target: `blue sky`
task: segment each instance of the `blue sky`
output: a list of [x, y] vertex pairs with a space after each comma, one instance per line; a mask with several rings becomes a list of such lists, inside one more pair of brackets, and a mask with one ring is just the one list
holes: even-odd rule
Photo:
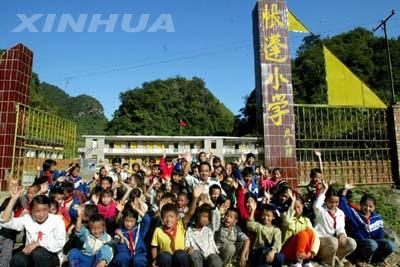
[[[38, 73], [41, 80], [61, 87], [70, 95], [88, 94], [95, 97], [103, 104], [106, 116], [110, 118], [119, 105], [119, 93], [125, 90], [141, 86], [143, 82], [171, 77], [178, 75], [189, 78], [196, 76], [204, 79], [208, 88], [236, 115], [244, 104], [243, 99], [254, 87], [254, 75], [251, 13], [256, 0], [124, 0], [105, 1], [97, 0], [36, 0], [34, 1], [12, 1], [4, 2], [0, 11], [0, 48], [8, 48], [19, 42], [26, 44], [34, 53], [34, 71]], [[324, 36], [331, 36], [361, 26], [371, 29], [393, 9], [399, 12], [389, 23], [389, 33], [392, 38], [400, 35], [400, 0], [345, 0], [328, 1], [314, 0], [288, 0], [288, 6], [297, 17], [315, 33]], [[56, 14], [55, 29], [62, 14], [71, 14], [75, 19], [81, 14], [88, 14], [88, 22], [94, 14], [101, 14], [105, 18], [112, 14], [120, 14], [114, 32], [106, 33], [102, 27], [95, 33], [88, 33], [88, 26], [80, 33], [69, 31], [59, 33], [55, 31], [32, 33], [28, 31], [12, 32], [21, 22], [16, 14], [25, 14], [28, 18], [35, 14]], [[136, 26], [142, 14], [150, 14], [147, 26], [143, 32], [129, 33], [121, 31], [120, 23], [122, 14], [133, 14], [132, 25]], [[171, 33], [164, 30], [149, 33], [148, 30], [161, 14], [170, 14], [175, 31]], [[294, 33], [290, 35], [293, 56], [304, 35]], [[45, 20], [45, 15], [33, 24], [41, 31]], [[376, 35], [383, 35], [380, 30]]]

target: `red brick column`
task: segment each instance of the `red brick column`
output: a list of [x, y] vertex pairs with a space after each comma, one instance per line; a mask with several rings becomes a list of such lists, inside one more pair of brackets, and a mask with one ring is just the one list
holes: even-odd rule
[[289, 50], [288, 31], [287, 5], [285, 0], [258, 0], [257, 4], [253, 12], [253, 31], [255, 54], [256, 87], [257, 97], [257, 102], [259, 109], [259, 132], [262, 137], [263, 143], [265, 162], [266, 166], [273, 168], [278, 167], [283, 168], [283, 176], [291, 186], [297, 187], [297, 175], [295, 145], [295, 133], [292, 86], [291, 75], [291, 63]]
[[1, 55], [0, 60], [0, 182], [1, 190], [6, 190], [7, 184], [6, 175], [10, 169], [12, 164], [13, 148], [16, 122], [15, 103], [28, 104], [29, 88], [29, 84], [32, 72], [32, 65], [33, 53], [22, 44], [18, 44]]

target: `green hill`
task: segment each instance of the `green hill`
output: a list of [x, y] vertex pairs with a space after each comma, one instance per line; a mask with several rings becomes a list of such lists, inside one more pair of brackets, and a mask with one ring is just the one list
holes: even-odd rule
[[[113, 118], [109, 123], [107, 131], [111, 134], [154, 135], [231, 135], [233, 130], [234, 117], [231, 111], [224, 106], [206, 87], [202, 79], [195, 77], [188, 79], [181, 77], [176, 77], [163, 80], [157, 80], [144, 83], [141, 87], [126, 91], [120, 94], [121, 104], [119, 109], [115, 111]], [[183, 127], [179, 125], [180, 119], [188, 123]]]
[[85, 134], [105, 134], [104, 129], [108, 121], [104, 114], [103, 106], [101, 104], [97, 99], [87, 95], [81, 95], [73, 97], [64, 92], [63, 90], [56, 86], [40, 81], [37, 74], [33, 73], [31, 81], [30, 96], [29, 105], [31, 106], [58, 116], [77, 123], [77, 135], [78, 147], [83, 145], [83, 139], [80, 137]]

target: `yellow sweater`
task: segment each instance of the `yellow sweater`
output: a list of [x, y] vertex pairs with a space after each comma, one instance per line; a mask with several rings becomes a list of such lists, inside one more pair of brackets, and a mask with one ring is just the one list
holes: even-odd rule
[[303, 216], [298, 217], [300, 218], [295, 217], [295, 211], [294, 209], [290, 207], [287, 212], [284, 213], [282, 217], [283, 221], [283, 242], [281, 243], [285, 244], [293, 235], [295, 235], [301, 231], [305, 230], [309, 227], [314, 233], [314, 242], [311, 251], [316, 255], [318, 252], [320, 244], [320, 241], [317, 234], [316, 234], [310, 221], [307, 217]]

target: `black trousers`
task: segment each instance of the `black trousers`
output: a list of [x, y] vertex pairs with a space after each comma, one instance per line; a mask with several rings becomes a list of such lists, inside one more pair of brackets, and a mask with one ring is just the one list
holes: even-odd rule
[[50, 252], [42, 247], [39, 247], [34, 250], [28, 255], [25, 255], [22, 251], [12, 256], [11, 262], [10, 263], [10, 267], [56, 267], [60, 264], [59, 261], [57, 254], [53, 253]]

